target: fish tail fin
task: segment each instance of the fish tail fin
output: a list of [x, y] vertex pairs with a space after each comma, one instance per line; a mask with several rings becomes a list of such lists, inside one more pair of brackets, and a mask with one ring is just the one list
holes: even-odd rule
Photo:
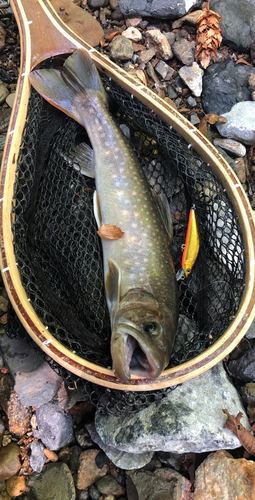
[[96, 96], [100, 103], [107, 106], [107, 98], [97, 71], [95, 66], [88, 52], [82, 49], [79, 49], [65, 60], [62, 71], [51, 69], [34, 70], [29, 76], [30, 81], [32, 85], [40, 95], [53, 105], [82, 124], [79, 111], [80, 111], [81, 97], [84, 104], [93, 97]]

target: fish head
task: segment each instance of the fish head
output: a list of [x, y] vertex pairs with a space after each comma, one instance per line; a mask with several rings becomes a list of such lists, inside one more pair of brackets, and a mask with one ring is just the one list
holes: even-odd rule
[[131, 373], [140, 376], [148, 378], [157, 378], [168, 364], [171, 356], [177, 323], [177, 314], [173, 312], [163, 303], [159, 303], [152, 294], [142, 289], [130, 290], [119, 303], [112, 320], [111, 353], [113, 364], [113, 368], [117, 377], [124, 382], [128, 382]]

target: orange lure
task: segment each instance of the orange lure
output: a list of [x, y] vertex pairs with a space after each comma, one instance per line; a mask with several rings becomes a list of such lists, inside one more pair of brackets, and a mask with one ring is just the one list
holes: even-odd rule
[[195, 206], [193, 206], [190, 211], [189, 216], [187, 232], [186, 237], [185, 245], [182, 257], [182, 261], [181, 264], [184, 271], [184, 275], [187, 276], [189, 275], [193, 267], [197, 257], [199, 249], [199, 237], [195, 213]]

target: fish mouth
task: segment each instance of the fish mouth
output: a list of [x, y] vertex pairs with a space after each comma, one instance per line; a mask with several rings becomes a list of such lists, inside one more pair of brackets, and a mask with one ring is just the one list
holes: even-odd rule
[[117, 336], [113, 334], [114, 341], [112, 344], [112, 351], [113, 367], [117, 377], [124, 382], [128, 381], [130, 378], [130, 374], [144, 377], [155, 378], [160, 374], [164, 367], [161, 362], [160, 364], [152, 354], [150, 346], [140, 338], [139, 330], [138, 332], [137, 329], [125, 324], [118, 324], [117, 330], [118, 332]]

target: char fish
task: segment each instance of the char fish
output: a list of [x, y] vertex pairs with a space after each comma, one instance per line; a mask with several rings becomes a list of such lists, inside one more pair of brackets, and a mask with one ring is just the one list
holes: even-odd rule
[[108, 109], [107, 98], [97, 71], [88, 53], [84, 50], [79, 49], [66, 60], [62, 70], [45, 69], [33, 71], [30, 76], [31, 84], [45, 99], [84, 126], [88, 134], [93, 150], [87, 146], [85, 153], [87, 157], [85, 174], [95, 178], [96, 188], [94, 199], [94, 211], [98, 227], [108, 224], [118, 226], [125, 234], [117, 240], [102, 240], [106, 297], [111, 319], [111, 351], [113, 366], [116, 376], [124, 382], [129, 381], [130, 373], [140, 376], [157, 378], [169, 362], [173, 346], [178, 318], [178, 294], [175, 272], [170, 253], [173, 229], [168, 201], [164, 195], [158, 196], [150, 187], [139, 163], [128, 141], [114, 121]]

